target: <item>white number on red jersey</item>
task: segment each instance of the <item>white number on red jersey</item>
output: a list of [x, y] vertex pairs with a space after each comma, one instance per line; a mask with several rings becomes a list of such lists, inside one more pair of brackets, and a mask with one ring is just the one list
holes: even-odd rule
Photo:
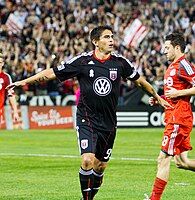
[[4, 81], [1, 77], [0, 80], [0, 91], [2, 89]]
[[171, 77], [166, 78], [168, 79], [164, 79], [164, 85], [171, 86], [173, 86], [173, 78]]

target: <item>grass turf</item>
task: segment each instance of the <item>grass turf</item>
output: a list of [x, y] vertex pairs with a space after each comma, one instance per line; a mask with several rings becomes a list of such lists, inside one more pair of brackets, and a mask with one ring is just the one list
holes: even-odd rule
[[[80, 164], [80, 158], [77, 145], [76, 134], [74, 130], [37, 130], [21, 131], [17, 130], [11, 131], [7, 131], [1, 130], [0, 137], [0, 200], [79, 200], [80, 196], [80, 190], [78, 176], [78, 171]], [[161, 137], [163, 129], [119, 129], [117, 135], [112, 157], [105, 172], [105, 176], [103, 185], [100, 191], [97, 195], [96, 200], [143, 200], [143, 193], [150, 193], [156, 172], [156, 159], [159, 152]], [[195, 200], [195, 173], [189, 171], [185, 171], [177, 169], [172, 161], [170, 180], [162, 199], [165, 200]], [[195, 146], [195, 139], [192, 132], [192, 145]], [[195, 150], [188, 155], [195, 158]]]

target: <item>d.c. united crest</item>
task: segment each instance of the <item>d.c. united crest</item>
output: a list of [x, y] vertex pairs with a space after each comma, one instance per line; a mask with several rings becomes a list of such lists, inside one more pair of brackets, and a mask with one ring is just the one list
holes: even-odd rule
[[110, 79], [113, 81], [117, 79], [117, 70], [115, 69], [111, 69], [110, 72]]

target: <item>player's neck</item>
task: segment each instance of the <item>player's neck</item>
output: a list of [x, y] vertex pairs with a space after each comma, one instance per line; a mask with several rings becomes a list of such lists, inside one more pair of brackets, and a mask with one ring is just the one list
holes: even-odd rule
[[110, 57], [110, 53], [101, 52], [99, 49], [95, 49], [94, 54], [95, 57], [100, 60], [106, 60]]
[[183, 53], [180, 53], [176, 54], [176, 56], [174, 60], [172, 61], [175, 62], [180, 58], [186, 54]]

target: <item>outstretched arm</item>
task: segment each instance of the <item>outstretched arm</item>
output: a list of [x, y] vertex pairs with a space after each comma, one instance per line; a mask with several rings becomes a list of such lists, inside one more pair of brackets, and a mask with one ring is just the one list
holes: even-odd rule
[[136, 81], [134, 81], [137, 86], [141, 88], [148, 93], [148, 94], [153, 96], [158, 102], [161, 106], [165, 108], [169, 107], [173, 107], [171, 105], [157, 94], [155, 90], [150, 83], [145, 80], [141, 75]]
[[40, 72], [35, 75], [32, 76], [26, 79], [19, 81], [13, 83], [9, 85], [6, 89], [8, 89], [8, 90], [15, 87], [16, 86], [22, 86], [26, 84], [32, 84], [38, 82], [38, 83], [44, 81], [48, 81], [48, 80], [56, 78], [56, 77], [52, 68], [48, 69], [47, 69]]
[[16, 100], [15, 95], [13, 95], [9, 96], [9, 98], [10, 104], [13, 110], [13, 117], [14, 121], [19, 121], [19, 115], [17, 107], [17, 103]]
[[168, 98], [174, 98], [182, 96], [191, 96], [195, 95], [195, 87], [190, 88], [188, 89], [178, 90], [172, 87], [170, 87], [168, 88], [170, 89], [165, 92], [165, 96]]
[[14, 113], [14, 120], [17, 121], [19, 120], [18, 109], [17, 110], [17, 105], [14, 93], [13, 88], [17, 86], [22, 86], [29, 83], [30, 84], [34, 84], [32, 83], [46, 81], [52, 79], [54, 79], [56, 77], [53, 71], [53, 69], [46, 69], [35, 75], [23, 80], [15, 82], [7, 86], [6, 88], [8, 91], [9, 100]]

